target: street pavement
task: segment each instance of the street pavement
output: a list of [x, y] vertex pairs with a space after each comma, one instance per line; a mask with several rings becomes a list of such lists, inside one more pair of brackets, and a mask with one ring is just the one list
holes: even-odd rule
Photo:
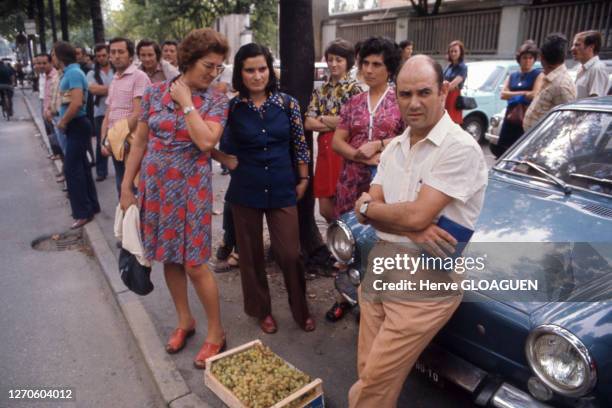
[[[64, 232], [72, 222], [67, 199], [55, 179], [53, 169], [39, 138], [34, 137], [38, 130], [30, 120], [20, 93], [15, 92], [15, 120], [8, 122], [0, 119], [0, 197], [0, 258], [2, 262], [0, 269], [0, 342], [2, 349], [0, 360], [0, 407], [161, 407], [163, 403], [126, 322], [116, 304], [95, 260], [86, 248], [80, 250], [44, 252], [32, 249], [31, 244], [37, 237]], [[30, 389], [39, 387], [71, 387], [77, 400], [73, 402], [43, 402], [8, 400], [10, 389]]]
[[[281, 274], [274, 264], [269, 264], [268, 271], [273, 302], [273, 312], [279, 325], [279, 332], [273, 335], [262, 334], [255, 320], [245, 315], [242, 306], [242, 293], [238, 269], [216, 275], [220, 289], [222, 316], [230, 348], [259, 338], [275, 352], [309, 375], [322, 379], [328, 407], [345, 407], [347, 403], [347, 391], [356, 379], [356, 348], [358, 327], [352, 315], [335, 324], [328, 323], [323, 316], [334, 300], [333, 278], [321, 278], [308, 282], [308, 296], [312, 314], [317, 322], [317, 330], [311, 333], [305, 333], [292, 321]], [[189, 284], [190, 303], [197, 323], [197, 334], [189, 340], [184, 350], [171, 357], [192, 392], [212, 407], [225, 406], [203, 383], [203, 372], [193, 368], [192, 361], [205, 338], [206, 319], [203, 309]], [[434, 407], [445, 406], [472, 407], [469, 399], [449, 389], [442, 393], [439, 388], [415, 373], [409, 377], [398, 406]], [[160, 337], [164, 343], [176, 325], [175, 311], [163, 278], [162, 266], [155, 263], [151, 277], [156, 289], [152, 293], [140, 299], [151, 319]], [[117, 199], [114, 181], [114, 174], [111, 163], [109, 176], [105, 181], [96, 183], [102, 210], [95, 218], [110, 247], [118, 254], [113, 235], [113, 220]], [[213, 216], [213, 254], [222, 237], [221, 223], [222, 219], [223, 197], [229, 181], [229, 176], [221, 176], [218, 164], [213, 162], [213, 191], [214, 195]], [[57, 186], [50, 174], [46, 181], [46, 188], [54, 194], [45, 194], [38, 205], [42, 208], [53, 207], [53, 198], [57, 193]], [[53, 220], [57, 225], [56, 229], [70, 224], [69, 207], [60, 194], [58, 207], [63, 213], [62, 218]], [[34, 149], [38, 157], [31, 158], [37, 163], [42, 162], [43, 153], [38, 149]], [[54, 231], [52, 224], [43, 221], [45, 231]], [[103, 359], [107, 356], [101, 350], [94, 359]], [[36, 104], [36, 96], [27, 92], [28, 98]], [[55, 254], [68, 263], [64, 258], [69, 252]], [[12, 328], [19, 324], [12, 322], [2, 326]], [[324, 229], [324, 222], [318, 219], [318, 224]], [[142, 404], [130, 406], [147, 406]]]

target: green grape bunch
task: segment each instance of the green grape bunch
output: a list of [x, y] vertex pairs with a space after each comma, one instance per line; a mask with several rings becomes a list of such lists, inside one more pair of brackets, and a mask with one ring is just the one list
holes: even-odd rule
[[250, 408], [264, 408], [272, 406], [312, 381], [310, 377], [298, 370], [290, 366], [281, 358], [264, 345], [256, 345], [246, 350], [229, 356], [213, 362], [210, 373], [215, 377], [226, 387], [245, 405]]

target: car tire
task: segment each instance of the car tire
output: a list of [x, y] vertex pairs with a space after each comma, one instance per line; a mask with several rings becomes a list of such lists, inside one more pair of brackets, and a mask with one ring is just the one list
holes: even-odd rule
[[486, 129], [486, 125], [484, 120], [480, 117], [476, 115], [470, 115], [464, 119], [462, 127], [479, 143], [483, 142]]

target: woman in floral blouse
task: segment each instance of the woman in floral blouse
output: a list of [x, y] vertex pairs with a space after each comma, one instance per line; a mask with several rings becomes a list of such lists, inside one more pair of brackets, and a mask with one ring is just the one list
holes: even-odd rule
[[348, 74], [354, 63], [354, 47], [348, 41], [337, 39], [329, 44], [325, 52], [325, 56], [330, 72], [330, 79], [314, 91], [307, 111], [304, 127], [308, 130], [319, 132], [318, 139], [318, 150], [316, 166], [313, 183], [314, 196], [319, 199], [319, 206], [320, 214], [330, 223], [334, 218], [334, 198], [336, 187], [342, 164], [342, 158], [331, 147], [334, 132], [340, 120], [340, 109], [351, 97], [363, 92], [356, 81], [350, 78]]
[[336, 190], [334, 216], [337, 217], [348, 211], [352, 211], [355, 202], [363, 192], [368, 191], [370, 181], [379, 161], [380, 153], [386, 144], [385, 140], [394, 137], [402, 132], [404, 127], [397, 103], [395, 89], [391, 82], [400, 66], [401, 54], [398, 46], [386, 38], [374, 37], [365, 40], [359, 52], [360, 69], [370, 90], [354, 96], [342, 107], [340, 118], [333, 139], [332, 147], [344, 160]]

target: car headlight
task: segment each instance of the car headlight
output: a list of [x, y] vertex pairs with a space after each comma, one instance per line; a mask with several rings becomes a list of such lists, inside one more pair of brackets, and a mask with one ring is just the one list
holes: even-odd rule
[[580, 397], [588, 393], [595, 385], [597, 378], [595, 365], [587, 349], [577, 337], [568, 331], [558, 326], [549, 324], [539, 326], [530, 333], [525, 346], [527, 359], [531, 368], [540, 379], [553, 390], [562, 395], [570, 397]]
[[333, 224], [330, 225], [327, 231], [327, 247], [335, 258], [339, 261], [347, 265], [352, 263], [354, 259], [354, 254], [355, 242], [351, 231], [347, 224], [340, 220], [336, 220]]
[[490, 120], [490, 124], [492, 127], [496, 127], [499, 126], [501, 119], [499, 116], [493, 116]]
[[349, 279], [353, 285], [358, 286], [360, 285], [361, 281], [361, 276], [358, 270], [352, 268], [347, 271], [347, 272]]

